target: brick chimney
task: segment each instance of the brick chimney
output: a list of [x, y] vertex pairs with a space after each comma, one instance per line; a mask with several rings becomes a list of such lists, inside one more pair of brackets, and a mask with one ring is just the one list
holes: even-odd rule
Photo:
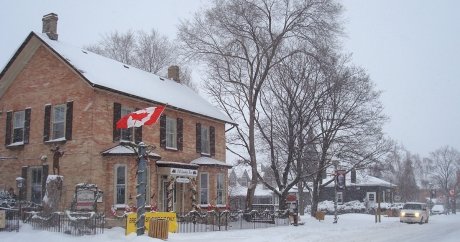
[[176, 81], [176, 82], [180, 83], [179, 72], [179, 66], [173, 65], [168, 68], [168, 79], [171, 79]]
[[54, 13], [50, 13], [48, 14], [43, 16], [42, 21], [43, 25], [42, 29], [42, 33], [46, 33], [51, 40], [58, 40], [57, 27], [58, 15]]

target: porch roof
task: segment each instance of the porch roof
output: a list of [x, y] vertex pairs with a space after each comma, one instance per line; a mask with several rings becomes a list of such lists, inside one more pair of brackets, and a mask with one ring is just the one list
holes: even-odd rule
[[221, 166], [229, 168], [233, 167], [233, 166], [226, 163], [222, 161], [217, 160], [209, 157], [200, 157], [196, 159], [192, 161], [191, 160], [191, 164], [194, 164], [202, 166]]
[[[121, 145], [117, 145], [113, 147], [101, 152], [102, 156], [134, 156], [137, 154], [136, 153], [132, 148], [125, 146]], [[150, 158], [157, 159], [161, 159], [161, 157], [160, 155], [153, 152], [151, 152], [148, 154]]]

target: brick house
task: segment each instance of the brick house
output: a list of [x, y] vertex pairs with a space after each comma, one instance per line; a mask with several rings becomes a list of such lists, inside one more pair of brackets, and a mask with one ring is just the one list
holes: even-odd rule
[[[64, 177], [63, 196], [61, 200], [61, 209], [68, 209], [73, 199], [76, 183], [96, 184], [104, 194], [97, 204], [98, 210], [110, 214], [112, 207], [122, 210], [125, 206], [136, 204], [136, 157], [133, 151], [120, 145], [122, 141], [143, 142], [157, 147], [150, 155], [148, 166], [147, 203], [157, 207], [158, 211], [190, 211], [194, 201], [205, 208], [208, 204], [224, 207], [227, 203], [227, 173], [230, 166], [225, 163], [225, 124], [234, 125], [233, 121], [185, 85], [180, 83], [178, 66], [169, 67], [167, 79], [72, 46], [58, 40], [57, 27], [57, 14], [48, 14], [43, 17], [43, 33], [31, 32], [0, 74], [0, 135], [6, 142], [0, 148], [0, 185], [7, 187], [16, 187], [15, 178], [20, 177], [26, 178], [26, 186], [21, 195], [24, 199], [40, 204], [44, 193], [44, 185], [48, 174], [52, 174], [53, 150], [57, 145], [63, 153], [59, 160], [59, 174]], [[166, 109], [156, 125], [132, 129], [115, 129], [115, 123], [120, 117], [137, 109], [166, 104]], [[174, 199], [172, 208], [167, 206], [168, 195]], [[197, 197], [192, 196], [197, 192]]]

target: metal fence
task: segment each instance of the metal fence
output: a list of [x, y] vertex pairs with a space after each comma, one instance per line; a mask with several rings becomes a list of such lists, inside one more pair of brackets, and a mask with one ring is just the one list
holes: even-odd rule
[[10, 208], [0, 207], [0, 211], [1, 215], [5, 217], [5, 224], [2, 224], [2, 226], [0, 226], [0, 232], [7, 231], [14, 231], [18, 232], [19, 231], [19, 227], [20, 213], [18, 209]]
[[49, 231], [55, 232], [59, 232], [75, 236], [100, 234], [104, 232], [105, 216], [102, 214], [91, 212], [73, 212], [67, 211], [65, 212], [56, 212], [46, 216], [41, 213], [34, 212], [30, 212], [26, 219], [24, 222], [30, 223], [34, 229], [44, 230]]
[[192, 211], [188, 213], [181, 214], [177, 213], [177, 219], [178, 227], [177, 232], [180, 233], [205, 232], [210, 231], [219, 231], [243, 229], [251, 229], [264, 228], [289, 225], [289, 217], [286, 211], [281, 212], [279, 211], [268, 211], [270, 210], [260, 211], [254, 210], [249, 212], [235, 211], [213, 211], [204, 212]]

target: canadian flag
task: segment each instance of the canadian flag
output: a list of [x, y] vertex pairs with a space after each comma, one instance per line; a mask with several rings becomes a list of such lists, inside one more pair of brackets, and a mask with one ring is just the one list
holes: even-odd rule
[[158, 106], [156, 107], [150, 107], [133, 112], [124, 116], [117, 122], [116, 127], [119, 129], [124, 129], [134, 127], [139, 127], [145, 125], [150, 125], [156, 123], [156, 122], [162, 113], [165, 108], [165, 106]]

